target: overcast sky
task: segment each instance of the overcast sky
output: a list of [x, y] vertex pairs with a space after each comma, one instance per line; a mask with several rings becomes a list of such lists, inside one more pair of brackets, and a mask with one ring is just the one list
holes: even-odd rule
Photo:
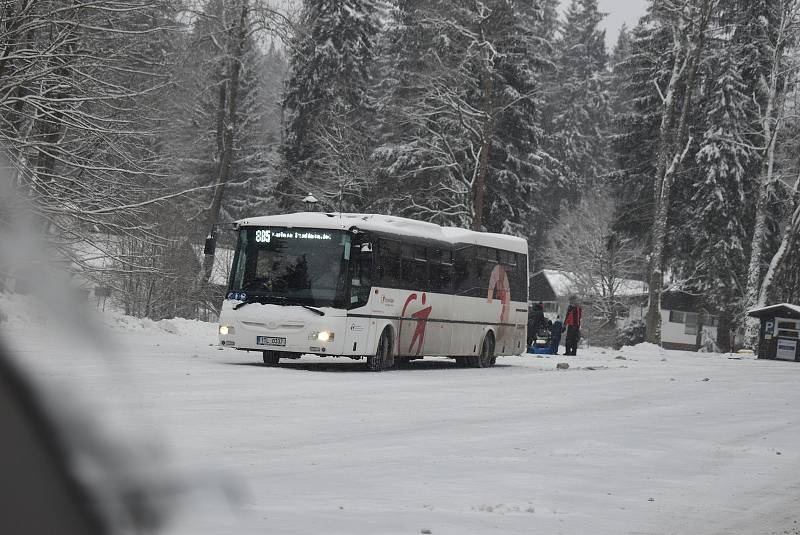
[[[606, 41], [609, 53], [612, 51], [618, 36], [619, 30], [624, 22], [630, 28], [634, 27], [637, 23], [639, 18], [644, 14], [649, 0], [598, 0], [598, 5], [600, 11], [608, 14], [604, 20], [604, 26], [606, 30]], [[569, 4], [569, 0], [562, 0], [562, 9]]]

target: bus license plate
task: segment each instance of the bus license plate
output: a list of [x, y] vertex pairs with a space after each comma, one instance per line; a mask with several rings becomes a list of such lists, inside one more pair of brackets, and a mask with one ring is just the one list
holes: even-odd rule
[[286, 346], [286, 338], [282, 337], [257, 336], [257, 345]]

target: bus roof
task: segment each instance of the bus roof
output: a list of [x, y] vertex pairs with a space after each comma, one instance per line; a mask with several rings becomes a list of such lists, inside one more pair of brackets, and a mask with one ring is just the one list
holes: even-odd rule
[[242, 219], [236, 223], [240, 226], [269, 226], [349, 230], [353, 228], [402, 236], [414, 236], [456, 244], [462, 243], [479, 245], [528, 254], [527, 241], [523, 238], [502, 234], [479, 232], [453, 227], [444, 227], [431, 223], [401, 217], [373, 214], [299, 212], [297, 213], [254, 217]]

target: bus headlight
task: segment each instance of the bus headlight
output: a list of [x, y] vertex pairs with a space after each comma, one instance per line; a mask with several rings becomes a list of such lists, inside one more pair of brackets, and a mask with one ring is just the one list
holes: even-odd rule
[[219, 334], [224, 336], [227, 335], [231, 334], [231, 335], [235, 334], [235, 330], [233, 326], [224, 325], [220, 325], [218, 330]]
[[334, 338], [334, 333], [327, 331], [322, 331], [318, 333], [317, 333], [316, 337], [318, 341], [325, 342], [332, 341]]

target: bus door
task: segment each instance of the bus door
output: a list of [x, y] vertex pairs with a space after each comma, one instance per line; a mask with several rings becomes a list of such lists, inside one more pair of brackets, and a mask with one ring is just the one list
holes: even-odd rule
[[[349, 290], [348, 309], [350, 313], [357, 314], [361, 311], [367, 311], [366, 307], [371, 294], [373, 274], [373, 246], [367, 234], [361, 234], [356, 236], [350, 249], [348, 285]], [[346, 339], [344, 350], [346, 354], [353, 355], [369, 354], [372, 350], [370, 343], [375, 339], [374, 326], [368, 317], [348, 317]]]

